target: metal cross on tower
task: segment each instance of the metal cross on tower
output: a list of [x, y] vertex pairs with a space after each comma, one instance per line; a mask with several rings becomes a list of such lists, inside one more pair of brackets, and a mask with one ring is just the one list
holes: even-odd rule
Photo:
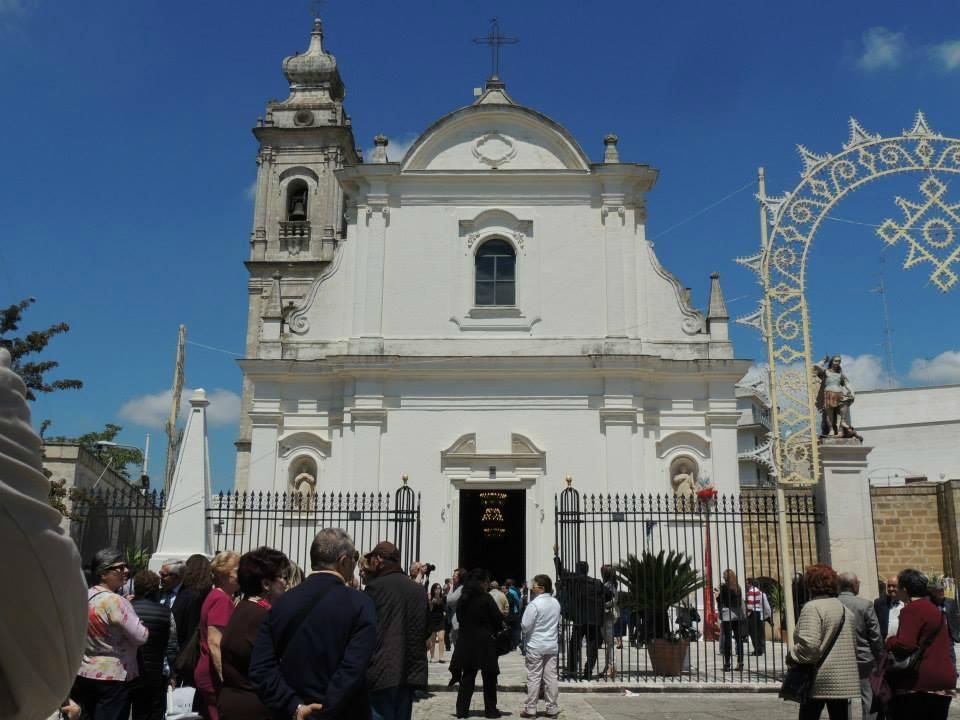
[[504, 36], [501, 32], [497, 17], [491, 20], [491, 28], [489, 36], [473, 38], [474, 44], [489, 45], [491, 49], [492, 76], [499, 77], [499, 65], [500, 47], [503, 45], [516, 44], [520, 42], [519, 38]]

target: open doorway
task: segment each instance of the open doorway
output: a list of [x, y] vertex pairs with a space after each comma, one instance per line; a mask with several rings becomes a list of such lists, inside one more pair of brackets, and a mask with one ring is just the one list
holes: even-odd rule
[[460, 490], [459, 547], [459, 565], [465, 569], [484, 568], [490, 572], [492, 578], [502, 583], [508, 578], [513, 578], [519, 584], [525, 580], [525, 517], [526, 513], [525, 490]]

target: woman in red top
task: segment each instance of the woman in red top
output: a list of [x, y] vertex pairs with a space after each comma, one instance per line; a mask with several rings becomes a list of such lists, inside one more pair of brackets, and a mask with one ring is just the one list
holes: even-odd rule
[[194, 675], [196, 686], [202, 697], [202, 714], [210, 720], [219, 720], [217, 708], [217, 698], [222, 682], [222, 671], [220, 647], [223, 631], [229, 621], [234, 609], [233, 597], [238, 589], [237, 571], [239, 559], [239, 554], [227, 550], [218, 554], [212, 561], [210, 567], [214, 586], [204, 601], [201, 611], [198, 635], [200, 654]]
[[242, 599], [237, 605], [224, 632], [221, 647], [223, 682], [218, 698], [219, 720], [272, 720], [272, 713], [261, 701], [249, 677], [249, 666], [254, 644], [261, 625], [272, 605], [287, 590], [287, 578], [291, 568], [289, 560], [282, 552], [266, 547], [242, 555], [239, 562], [238, 577]]
[[898, 576], [898, 597], [905, 604], [900, 613], [898, 633], [887, 640], [887, 649], [897, 657], [906, 657], [919, 648], [927, 646], [917, 670], [890, 674], [887, 678], [895, 694], [889, 707], [891, 717], [895, 720], [913, 718], [927, 720], [946, 720], [956, 681], [954, 668], [950, 654], [951, 638], [940, 609], [929, 599], [927, 578], [917, 570], [905, 569]]

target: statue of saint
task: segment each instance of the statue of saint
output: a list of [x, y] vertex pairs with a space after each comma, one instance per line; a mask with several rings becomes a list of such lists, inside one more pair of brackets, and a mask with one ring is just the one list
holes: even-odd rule
[[677, 471], [671, 479], [671, 482], [674, 494], [683, 497], [692, 497], [697, 489], [696, 485], [696, 481], [689, 464], [684, 462], [677, 467]]
[[840, 355], [831, 356], [827, 355], [820, 365], [815, 365], [813, 369], [820, 381], [820, 386], [816, 400], [816, 407], [821, 413], [821, 436], [854, 437], [862, 441], [861, 437], [849, 423], [849, 408], [856, 397], [848, 379], [842, 372]]
[[296, 476], [293, 483], [295, 491], [299, 493], [311, 494], [315, 492], [316, 480], [313, 475], [308, 472], [302, 472]]

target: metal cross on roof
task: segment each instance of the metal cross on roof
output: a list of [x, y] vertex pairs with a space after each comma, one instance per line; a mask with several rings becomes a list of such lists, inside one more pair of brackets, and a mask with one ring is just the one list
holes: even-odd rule
[[491, 49], [492, 76], [499, 76], [499, 61], [500, 49], [501, 45], [516, 44], [520, 42], [519, 38], [504, 36], [501, 32], [497, 17], [491, 20], [491, 28], [489, 36], [473, 38], [474, 44], [489, 45]]

